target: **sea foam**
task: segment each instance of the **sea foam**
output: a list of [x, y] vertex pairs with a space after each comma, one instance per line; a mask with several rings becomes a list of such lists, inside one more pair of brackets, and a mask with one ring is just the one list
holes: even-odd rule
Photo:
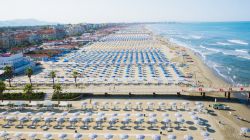
[[248, 45], [248, 43], [242, 40], [236, 40], [232, 39], [234, 40], [228, 40], [228, 42], [241, 45]]

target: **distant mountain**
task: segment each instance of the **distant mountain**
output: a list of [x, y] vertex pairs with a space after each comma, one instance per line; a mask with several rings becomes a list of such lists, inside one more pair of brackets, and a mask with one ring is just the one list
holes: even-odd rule
[[0, 21], [0, 27], [7, 27], [22, 26], [32, 26], [47, 25], [53, 25], [58, 24], [60, 23], [56, 23], [50, 22], [42, 21], [34, 19], [14, 19], [16, 20], [12, 20]]

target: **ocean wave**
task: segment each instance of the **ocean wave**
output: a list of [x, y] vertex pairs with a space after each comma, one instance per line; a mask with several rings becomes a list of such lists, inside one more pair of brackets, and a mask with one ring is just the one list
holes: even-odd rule
[[196, 35], [191, 35], [190, 37], [194, 39], [202, 39], [202, 36]]
[[237, 52], [246, 53], [248, 54], [248, 50], [240, 49], [236, 49], [235, 51]]
[[234, 39], [236, 40], [232, 39], [234, 40], [228, 40], [228, 42], [241, 45], [248, 45], [248, 43], [242, 40], [238, 40]]
[[233, 44], [226, 42], [215, 42], [217, 43], [213, 45], [215, 45], [228, 46], [233, 45]]

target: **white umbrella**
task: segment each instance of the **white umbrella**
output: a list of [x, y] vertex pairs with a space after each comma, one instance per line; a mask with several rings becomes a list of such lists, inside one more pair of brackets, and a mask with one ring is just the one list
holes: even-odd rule
[[176, 135], [172, 134], [170, 134], [169, 136], [168, 134], [168, 139], [171, 140], [175, 140], [176, 139]]
[[153, 135], [152, 138], [154, 140], [161, 140], [161, 136], [159, 135]]
[[82, 139], [83, 135], [78, 133], [74, 134], [74, 136], [75, 140], [78, 140]]
[[33, 133], [31, 133], [27, 136], [29, 137], [33, 140], [35, 140], [37, 136], [37, 134]]
[[154, 113], [150, 113], [149, 116], [150, 117], [156, 117], [158, 115]]
[[95, 140], [98, 136], [99, 135], [94, 134], [90, 134], [89, 137], [91, 140]]
[[62, 112], [61, 115], [62, 116], [64, 117], [68, 115], [68, 112]]
[[193, 140], [193, 136], [189, 135], [184, 135], [184, 140]]
[[22, 135], [22, 133], [20, 132], [18, 132], [14, 134], [14, 138], [15, 137], [19, 139], [21, 139]]
[[204, 131], [200, 133], [202, 134], [201, 135], [204, 137], [208, 137], [210, 134], [208, 132]]
[[1, 131], [0, 134], [1, 137], [5, 138], [10, 134], [5, 131]]
[[130, 135], [125, 134], [121, 134], [120, 137], [122, 140], [128, 140], [129, 136]]
[[198, 116], [194, 115], [193, 115], [190, 117], [194, 120], [198, 120], [199, 119]]
[[182, 114], [178, 113], [175, 113], [175, 117], [182, 117]]
[[52, 139], [52, 134], [48, 133], [47, 133], [43, 135], [43, 137], [49, 140]]
[[105, 139], [110, 140], [114, 137], [113, 136], [112, 134], [106, 134], [104, 135]]
[[137, 112], [136, 117], [142, 117], [145, 116], [141, 113], [138, 113]]
[[168, 117], [169, 115], [170, 114], [164, 113], [163, 112], [162, 117]]
[[144, 140], [145, 138], [145, 136], [143, 135], [136, 135], [136, 139], [139, 140]]
[[63, 134], [58, 134], [58, 138], [63, 140], [67, 138], [67, 134], [61, 133]]

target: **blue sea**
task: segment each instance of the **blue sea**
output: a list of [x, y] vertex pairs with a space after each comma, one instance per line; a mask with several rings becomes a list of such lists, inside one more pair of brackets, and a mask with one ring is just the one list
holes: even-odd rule
[[157, 34], [163, 36], [167, 38], [171, 41], [180, 45], [187, 47], [200, 54], [200, 56], [207, 65], [212, 69], [222, 78], [228, 82], [237, 85], [239, 84], [244, 85], [250, 85], [250, 22], [206, 22], [208, 23], [203, 22], [201, 23], [170, 23], [152, 24], [145, 26]]

